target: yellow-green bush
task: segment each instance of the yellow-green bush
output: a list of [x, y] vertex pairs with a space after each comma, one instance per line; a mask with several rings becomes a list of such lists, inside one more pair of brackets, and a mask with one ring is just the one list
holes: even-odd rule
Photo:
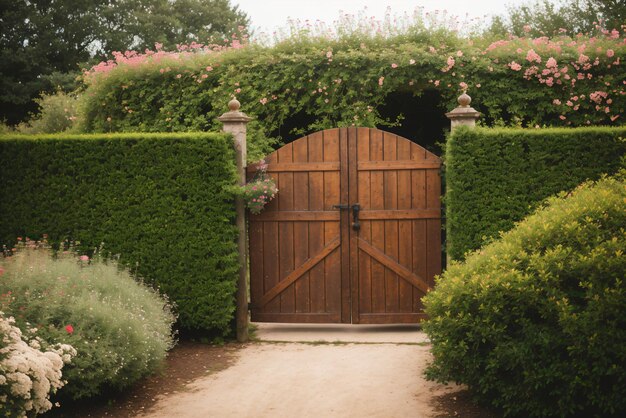
[[549, 199], [545, 206], [521, 222], [495, 242], [470, 255], [463, 263], [453, 263], [437, 282], [435, 288], [424, 300], [429, 319], [424, 328], [431, 339], [434, 361], [428, 368], [429, 378], [467, 384], [477, 397], [503, 410], [507, 415], [528, 417], [569, 416], [601, 417], [622, 416], [626, 413], [626, 257], [626, 182], [619, 177], [583, 184], [570, 194]]

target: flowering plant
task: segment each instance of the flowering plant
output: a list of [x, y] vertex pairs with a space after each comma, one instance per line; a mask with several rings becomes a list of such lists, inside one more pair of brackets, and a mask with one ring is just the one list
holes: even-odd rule
[[264, 206], [272, 200], [278, 191], [275, 183], [273, 179], [267, 175], [267, 163], [262, 159], [257, 165], [257, 171], [254, 178], [245, 185], [241, 187], [241, 194], [246, 204], [246, 206], [252, 214], [258, 214], [263, 210]]
[[[52, 408], [49, 394], [53, 394], [66, 383], [62, 378], [62, 369], [64, 365], [70, 363], [72, 358], [76, 356], [77, 352], [71, 345], [65, 344], [48, 345], [41, 338], [36, 337], [29, 341], [28, 337], [15, 324], [14, 317], [5, 317], [4, 313], [0, 310], [0, 407], [9, 416], [23, 417], [48, 411]], [[27, 331], [34, 333], [36, 329], [32, 328]]]
[[[19, 411], [9, 417], [20, 416], [22, 409], [29, 415], [51, 408], [45, 397], [63, 386], [57, 396], [73, 400], [101, 395], [112, 389], [122, 390], [161, 366], [167, 351], [173, 345], [172, 326], [175, 320], [168, 301], [160, 296], [157, 291], [138, 282], [127, 269], [122, 269], [114, 259], [106, 259], [100, 249], [96, 249], [92, 256], [78, 254], [73, 243], [68, 242], [55, 252], [46, 241], [35, 241], [18, 237], [16, 246], [0, 255], [0, 319], [5, 316], [16, 330], [0, 321], [0, 417], [5, 410]], [[64, 362], [73, 357], [72, 363], [62, 371], [64, 386], [56, 381], [61, 362], [51, 360], [55, 368], [35, 359], [34, 355], [52, 357], [46, 352], [56, 350]], [[8, 341], [4, 336], [19, 332], [24, 343]], [[45, 391], [39, 389], [43, 369], [51, 386], [43, 383]], [[41, 351], [41, 355], [28, 350], [26, 346]], [[10, 384], [3, 384], [2, 374]], [[36, 363], [41, 367], [37, 369], [29, 363]], [[18, 373], [10, 376], [6, 373]]]

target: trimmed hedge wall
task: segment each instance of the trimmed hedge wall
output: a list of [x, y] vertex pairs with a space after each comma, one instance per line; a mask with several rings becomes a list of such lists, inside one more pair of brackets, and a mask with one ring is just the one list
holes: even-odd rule
[[26, 236], [36, 239], [47, 233], [52, 243], [68, 239], [80, 241], [79, 249], [88, 250], [103, 244], [105, 253], [120, 255], [120, 263], [129, 267], [148, 282], [157, 286], [176, 303], [179, 323], [182, 330], [213, 336], [222, 336], [228, 333], [235, 308], [234, 297], [238, 267], [234, 207], [229, 189], [236, 182], [234, 156], [229, 135], [210, 133], [184, 134], [65, 135], [43, 136], [0, 136], [0, 178], [2, 182], [2, 197], [0, 201], [0, 244], [13, 245], [17, 236]]
[[532, 211], [546, 198], [559, 192], [570, 190], [587, 179], [598, 179], [602, 173], [614, 174], [622, 164], [621, 158], [626, 154], [626, 128], [595, 127], [570, 129], [563, 128], [547, 129], [459, 129], [449, 136], [446, 146], [446, 206], [447, 252], [452, 259], [462, 259], [467, 251], [475, 250], [498, 235], [498, 231], [507, 231]]

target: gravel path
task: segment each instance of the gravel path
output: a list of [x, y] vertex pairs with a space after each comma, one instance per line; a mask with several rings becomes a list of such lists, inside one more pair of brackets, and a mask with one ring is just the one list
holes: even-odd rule
[[456, 385], [445, 386], [424, 380], [423, 371], [430, 358], [427, 343], [343, 343], [257, 342], [239, 351], [239, 357], [231, 367], [218, 373], [193, 381], [186, 392], [157, 397], [155, 406], [143, 418], [270, 417], [274, 418], [287, 417], [433, 417], [438, 415], [435, 398], [460, 390]]

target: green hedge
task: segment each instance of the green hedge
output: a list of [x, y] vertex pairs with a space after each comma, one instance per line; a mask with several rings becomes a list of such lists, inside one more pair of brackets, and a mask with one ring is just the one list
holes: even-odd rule
[[503, 410], [505, 416], [530, 417], [626, 417], [626, 277], [626, 209], [626, 183], [623, 171], [617, 178], [607, 178], [581, 185], [569, 194], [548, 199], [546, 204], [496, 241], [469, 255], [464, 263], [453, 263], [437, 282], [436, 288], [423, 299], [429, 319], [424, 327], [432, 343], [433, 362], [427, 369], [428, 376], [439, 381], [454, 381], [469, 386], [475, 396]]
[[234, 154], [228, 136], [223, 134], [192, 133], [188, 134], [160, 134], [21, 136], [0, 136], [0, 178], [2, 182], [2, 198], [0, 202], [0, 244], [12, 245], [18, 235], [36, 239], [47, 233], [52, 243], [68, 239], [80, 241], [83, 250], [104, 244], [105, 252], [121, 256], [120, 263], [156, 285], [176, 303], [180, 326], [185, 330], [222, 336], [228, 332], [235, 307], [234, 296], [238, 267], [236, 247], [237, 230], [234, 226], [234, 206], [228, 190], [235, 182]]
[[467, 251], [474, 250], [498, 235], [498, 231], [506, 231], [536, 208], [542, 200], [561, 191], [570, 190], [587, 179], [598, 179], [602, 173], [615, 173], [622, 164], [621, 159], [626, 153], [626, 128], [610, 128], [597, 127], [569, 129], [564, 128], [546, 129], [458, 129], [447, 140], [445, 157], [446, 175], [446, 221], [448, 254], [453, 259], [462, 259]]

